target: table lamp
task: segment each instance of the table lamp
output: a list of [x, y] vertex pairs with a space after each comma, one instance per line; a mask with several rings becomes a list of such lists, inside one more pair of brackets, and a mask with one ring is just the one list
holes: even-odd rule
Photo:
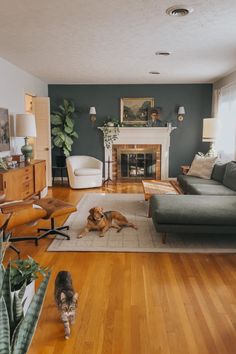
[[17, 114], [16, 117], [16, 136], [19, 137], [24, 137], [25, 141], [25, 145], [22, 146], [21, 150], [23, 155], [24, 155], [26, 163], [30, 163], [32, 155], [33, 150], [32, 145], [29, 144], [29, 137], [36, 137], [36, 131], [35, 116], [32, 114]]
[[210, 142], [210, 148], [206, 155], [209, 156], [213, 156], [211, 157], [217, 156], [217, 152], [216, 151], [214, 142], [215, 142], [217, 131], [217, 119], [215, 118], [204, 118], [203, 121], [203, 128], [202, 141], [205, 142]]

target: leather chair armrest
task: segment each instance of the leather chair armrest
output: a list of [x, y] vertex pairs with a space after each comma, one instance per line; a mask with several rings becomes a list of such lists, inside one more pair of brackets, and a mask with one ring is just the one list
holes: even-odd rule
[[1, 204], [0, 205], [0, 209], [3, 214], [7, 214], [15, 212], [28, 208], [32, 208], [33, 202], [35, 201], [31, 200], [27, 200], [29, 201], [22, 201], [8, 202]]

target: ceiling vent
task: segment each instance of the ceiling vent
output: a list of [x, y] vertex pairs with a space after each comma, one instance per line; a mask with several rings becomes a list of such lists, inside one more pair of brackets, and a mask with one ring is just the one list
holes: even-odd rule
[[160, 74], [160, 72], [154, 71], [150, 71], [149, 74], [156, 75]]
[[187, 15], [192, 12], [193, 12], [193, 10], [192, 8], [188, 8], [185, 6], [181, 5], [177, 5], [172, 7], [171, 7], [166, 10], [166, 13], [171, 16], [178, 17], [182, 17]]

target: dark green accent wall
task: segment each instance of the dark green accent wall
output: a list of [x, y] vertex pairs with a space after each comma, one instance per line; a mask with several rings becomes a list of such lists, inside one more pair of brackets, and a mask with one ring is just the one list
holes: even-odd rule
[[[95, 127], [102, 125], [103, 120], [108, 116], [120, 118], [120, 97], [154, 97], [155, 101], [155, 106], [161, 107], [162, 111], [161, 116], [161, 120], [172, 120], [176, 122], [177, 128], [171, 135], [170, 156], [170, 176], [175, 177], [179, 172], [180, 165], [191, 163], [195, 153], [199, 151], [206, 152], [209, 146], [207, 143], [202, 143], [201, 139], [202, 129], [202, 121], [204, 117], [211, 117], [212, 91], [212, 84], [161, 84], [157, 85], [49, 85], [49, 96], [51, 100], [51, 111], [55, 110], [61, 102], [63, 98], [69, 99], [74, 101], [76, 107], [79, 111], [76, 121], [76, 130], [79, 135], [79, 139], [74, 142], [72, 154], [87, 155], [93, 156], [104, 161], [104, 153], [102, 132]], [[96, 126], [92, 127], [89, 117], [89, 106], [96, 106], [97, 118]], [[185, 107], [186, 114], [183, 123], [177, 123], [176, 116], [177, 109], [180, 105]]]

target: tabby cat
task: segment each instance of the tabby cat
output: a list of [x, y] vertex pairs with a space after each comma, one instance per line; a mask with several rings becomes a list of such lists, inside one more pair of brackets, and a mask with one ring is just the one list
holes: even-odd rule
[[54, 293], [57, 306], [61, 316], [62, 321], [64, 325], [65, 335], [65, 339], [68, 339], [70, 335], [70, 324], [73, 324], [75, 320], [76, 310], [78, 298], [78, 294], [74, 292], [71, 274], [67, 271], [60, 271], [57, 275], [55, 282], [55, 289]]

